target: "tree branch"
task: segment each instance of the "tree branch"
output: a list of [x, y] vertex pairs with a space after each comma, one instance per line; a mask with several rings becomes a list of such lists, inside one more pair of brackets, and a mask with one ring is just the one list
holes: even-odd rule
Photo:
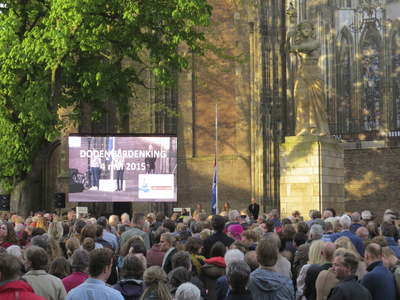
[[7, 108], [10, 113], [11, 116], [14, 123], [18, 123], [19, 119], [14, 106], [10, 97], [7, 95], [3, 93], [0, 93], [1, 97], [6, 100], [6, 104]]

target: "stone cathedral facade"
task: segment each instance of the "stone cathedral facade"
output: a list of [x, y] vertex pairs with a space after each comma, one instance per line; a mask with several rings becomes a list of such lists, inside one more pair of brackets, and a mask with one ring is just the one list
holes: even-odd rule
[[[160, 92], [143, 91], [142, 96], [146, 101], [127, 116], [110, 107], [112, 113], [99, 124], [93, 124], [83, 116], [82, 127], [71, 129], [71, 132], [102, 133], [133, 132], [177, 134], [178, 138], [178, 203], [169, 205], [141, 203], [133, 203], [131, 209], [145, 212], [164, 209], [171, 214], [173, 207], [194, 207], [200, 202], [207, 213], [211, 213], [211, 192], [215, 155], [215, 99], [219, 99], [218, 123], [219, 147], [219, 210], [226, 201], [236, 209], [246, 208], [253, 196], [266, 213], [275, 207], [286, 213], [280, 206], [280, 176], [279, 153], [286, 136], [294, 136], [295, 104], [293, 95], [295, 74], [300, 64], [295, 54], [285, 53], [286, 34], [292, 24], [287, 12], [290, 0], [255, 0], [250, 9], [245, 5], [226, 0], [215, 1], [212, 19], [218, 23], [217, 32], [232, 48], [232, 54], [242, 54], [248, 59], [242, 64], [231, 64], [229, 74], [215, 68], [206, 73], [202, 71], [194, 53], [192, 53], [192, 70], [177, 75], [177, 87], [168, 89], [159, 88]], [[307, 19], [315, 23], [315, 38], [321, 42], [320, 66], [325, 79], [325, 91], [331, 137], [338, 139], [345, 150], [345, 193], [347, 211], [370, 209], [380, 217], [386, 207], [398, 207], [400, 190], [400, 147], [400, 1], [383, 0], [387, 6], [378, 16], [387, 28], [382, 29], [372, 23], [367, 24], [357, 33], [350, 24], [358, 25], [362, 18], [354, 11], [367, 0], [292, 0], [296, 11], [296, 24]], [[65, 192], [67, 176], [67, 135], [57, 142], [34, 192], [38, 200], [33, 203], [34, 208], [51, 210], [51, 199], [54, 192]], [[162, 102], [179, 116], [170, 116], [145, 103]], [[100, 204], [92, 208], [100, 211], [112, 211], [112, 204]], [[148, 73], [148, 85], [157, 86], [153, 75]], [[196, 83], [200, 77], [207, 84], [208, 90]], [[137, 122], [145, 115], [147, 122]], [[301, 212], [306, 217], [309, 212]]]

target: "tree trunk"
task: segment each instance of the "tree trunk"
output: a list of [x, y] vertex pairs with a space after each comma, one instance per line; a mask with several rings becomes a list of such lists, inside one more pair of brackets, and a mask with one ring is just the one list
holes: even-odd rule
[[32, 164], [32, 171], [26, 175], [24, 179], [20, 180], [15, 180], [13, 189], [11, 193], [11, 200], [10, 207], [12, 212], [17, 212], [18, 215], [22, 215], [26, 218], [30, 215], [31, 207], [32, 188], [35, 180], [37, 179], [41, 172], [48, 156], [51, 148], [51, 142], [45, 141], [41, 150], [39, 150]]
[[31, 192], [34, 180], [26, 178], [25, 180], [19, 181], [15, 183], [13, 189], [11, 193], [11, 212], [17, 212], [18, 215], [22, 215], [26, 218], [30, 215], [31, 207]]

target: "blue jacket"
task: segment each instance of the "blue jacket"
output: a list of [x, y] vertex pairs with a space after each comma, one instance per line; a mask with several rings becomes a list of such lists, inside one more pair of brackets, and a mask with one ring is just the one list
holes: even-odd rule
[[350, 228], [350, 232], [354, 234], [355, 234], [358, 228], [363, 227], [361, 224], [357, 223], [353, 223]]
[[393, 251], [398, 259], [400, 259], [400, 251], [399, 247], [397, 243], [394, 239], [394, 237], [385, 237], [386, 240], [388, 244], [388, 248], [389, 246]]
[[280, 221], [278, 219], [274, 218], [273, 218], [274, 222], [274, 226], [277, 227], [281, 228], [281, 226], [282, 226]]
[[286, 276], [276, 272], [261, 268], [257, 269], [251, 273], [251, 280], [248, 285], [247, 290], [251, 291], [254, 300], [295, 300], [295, 294], [292, 280]]
[[226, 280], [226, 275], [217, 279], [215, 290], [215, 293], [214, 300], [222, 300], [226, 298], [228, 292], [229, 286]]
[[332, 234], [330, 237], [330, 241], [333, 243], [339, 238], [343, 236], [344, 236], [348, 237], [355, 247], [361, 256], [364, 257], [364, 253], [362, 239], [354, 234], [353, 234], [348, 230], [341, 231], [343, 232]]
[[369, 290], [373, 300], [382, 300], [380, 299], [389, 300], [396, 300], [396, 288], [394, 278], [392, 274], [388, 268], [383, 265], [383, 261], [379, 260], [369, 265], [367, 268], [368, 273], [364, 275], [360, 283]]

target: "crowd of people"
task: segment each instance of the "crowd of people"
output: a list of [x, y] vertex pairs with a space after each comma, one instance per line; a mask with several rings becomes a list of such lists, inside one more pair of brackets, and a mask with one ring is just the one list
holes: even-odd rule
[[357, 300], [400, 299], [400, 267], [399, 228], [396, 224], [400, 214], [394, 209], [387, 209], [380, 225], [376, 222], [371, 212], [366, 211], [338, 216], [333, 208], [310, 212], [310, 220], [305, 223], [299, 211], [294, 211], [289, 218], [280, 218], [279, 210], [273, 209], [269, 214], [259, 213], [259, 206], [253, 198], [252, 203], [240, 211], [233, 209], [226, 202], [222, 214], [207, 216], [199, 203], [191, 217], [186, 210], [168, 217], [163, 212], [144, 214], [136, 211], [132, 217], [127, 213], [95, 218], [90, 215], [77, 215], [73, 209], [65, 216], [38, 212], [32, 217], [24, 218], [14, 213], [0, 212], [0, 299], [38, 299], [61, 300], [68, 299], [201, 300], [257, 300], [278, 299], [301, 300], [346, 299]]

